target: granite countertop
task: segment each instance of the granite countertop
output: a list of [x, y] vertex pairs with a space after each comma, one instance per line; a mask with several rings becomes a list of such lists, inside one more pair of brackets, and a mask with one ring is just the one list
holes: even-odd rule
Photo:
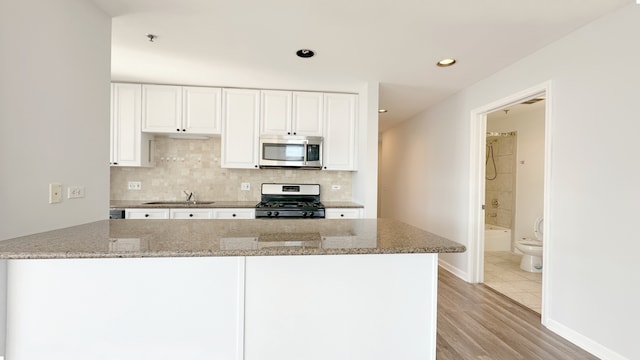
[[[180, 201], [173, 202], [169, 201], [163, 204], [157, 204], [163, 200], [110, 200], [110, 209], [141, 208], [255, 208], [259, 201], [198, 201], [194, 204]], [[345, 201], [322, 201], [326, 208], [364, 208], [361, 204]]]
[[321, 201], [325, 206], [327, 208], [363, 208], [364, 206], [360, 204], [352, 202], [342, 201]]
[[6, 240], [0, 242], [0, 259], [102, 258], [182, 257], [205, 256], [249, 256], [304, 255], [374, 254], [430, 253], [448, 253], [463, 252], [467, 249], [462, 245], [439, 236], [391, 219], [300, 219], [292, 220], [270, 219], [255, 219], [251, 220], [107, 220]]
[[181, 201], [172, 202], [167, 200], [164, 204], [159, 204], [156, 202], [164, 202], [161, 200], [110, 200], [110, 208], [113, 209], [138, 208], [254, 208], [259, 201], [196, 201], [196, 203], [189, 203]]

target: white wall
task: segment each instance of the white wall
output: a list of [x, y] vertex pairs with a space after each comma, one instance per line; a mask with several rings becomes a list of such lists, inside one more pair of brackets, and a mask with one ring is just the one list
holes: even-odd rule
[[359, 97], [360, 105], [358, 131], [358, 171], [353, 173], [352, 178], [352, 187], [353, 201], [357, 202], [364, 205], [364, 218], [375, 218], [379, 215], [377, 214], [378, 188], [378, 102], [379, 86], [378, 82], [369, 82], [361, 88]]
[[[640, 152], [640, 131], [638, 94], [640, 54], [637, 35], [640, 31], [640, 6], [631, 4], [592, 23], [449, 98], [405, 123], [383, 134], [383, 215], [406, 221], [468, 245], [469, 207], [470, 111], [551, 79], [551, 153], [550, 210], [546, 220], [549, 230], [545, 237], [545, 245], [550, 247], [544, 266], [549, 277], [545, 325], [602, 358], [611, 359], [640, 359], [636, 338], [640, 314], [637, 305], [640, 301], [640, 274], [637, 270], [637, 255], [640, 251], [640, 243], [636, 225], [640, 207], [640, 168], [637, 156]], [[442, 259], [460, 276], [468, 278], [471, 253], [441, 255]]]
[[487, 131], [504, 132], [517, 131], [516, 142], [516, 159], [515, 163], [516, 171], [515, 198], [515, 209], [514, 224], [512, 228], [513, 238], [517, 240], [526, 237], [535, 239], [534, 224], [537, 218], [543, 216], [544, 166], [544, 142], [545, 108], [541, 108], [516, 114], [511, 116], [496, 118], [489, 116], [487, 122]]
[[[0, 191], [0, 240], [107, 218], [109, 187], [109, 136], [110, 18], [88, 0], [68, 0], [50, 1], [22, 0], [0, 2], [0, 62], [0, 117], [2, 124], [0, 139], [1, 186]], [[86, 197], [81, 199], [65, 199], [59, 204], [48, 204], [48, 183], [62, 182], [64, 195], [69, 185], [85, 186]]]

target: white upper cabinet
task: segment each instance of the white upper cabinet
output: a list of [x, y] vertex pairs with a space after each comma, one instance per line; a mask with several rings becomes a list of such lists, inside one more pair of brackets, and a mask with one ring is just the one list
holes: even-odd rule
[[196, 87], [182, 87], [183, 109], [183, 115], [182, 119], [183, 127], [183, 132], [198, 134], [221, 134], [222, 102], [222, 88]]
[[289, 135], [312, 136], [322, 136], [323, 93], [279, 91], [275, 90], [261, 90], [260, 135]]
[[323, 109], [324, 93], [307, 92], [293, 92], [293, 98], [292, 135], [317, 136], [323, 136]]
[[259, 92], [261, 93], [260, 130], [261, 135], [291, 135], [292, 101], [292, 93], [287, 91], [263, 90]]
[[149, 132], [166, 133], [171, 133], [182, 132], [182, 94], [181, 87], [177, 86], [161, 85], [142, 85], [143, 97], [143, 131]]
[[222, 110], [223, 114], [221, 144], [221, 166], [224, 168], [244, 168], [249, 169], [258, 168], [258, 135], [260, 104], [260, 91], [248, 89], [223, 89], [222, 95], [223, 103]]
[[188, 87], [165, 85], [143, 85], [143, 131], [157, 133], [175, 133], [213, 135], [220, 134], [221, 104], [221, 88]]
[[147, 166], [153, 166], [153, 135], [142, 133], [141, 126], [141, 116], [142, 86], [137, 84], [113, 83], [111, 86], [111, 131], [110, 138], [111, 142], [110, 162], [111, 166], [132, 166], [136, 167]]
[[333, 170], [352, 171], [356, 170], [357, 146], [357, 95], [353, 94], [339, 94], [324, 94], [325, 124], [324, 124], [323, 163], [323, 168], [327, 170]]

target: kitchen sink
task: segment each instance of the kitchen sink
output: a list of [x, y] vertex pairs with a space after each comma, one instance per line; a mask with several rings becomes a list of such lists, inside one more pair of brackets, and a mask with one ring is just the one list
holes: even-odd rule
[[212, 204], [215, 202], [213, 201], [155, 201], [151, 202], [147, 202], [143, 204], [150, 205], [205, 205]]

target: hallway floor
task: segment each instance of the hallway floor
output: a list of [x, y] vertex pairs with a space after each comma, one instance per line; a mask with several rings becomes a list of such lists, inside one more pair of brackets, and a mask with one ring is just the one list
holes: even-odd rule
[[517, 255], [510, 252], [484, 252], [485, 261], [484, 268], [484, 284], [538, 313], [541, 313], [541, 291], [542, 273], [531, 273], [520, 269], [519, 265], [521, 259], [521, 255]]

